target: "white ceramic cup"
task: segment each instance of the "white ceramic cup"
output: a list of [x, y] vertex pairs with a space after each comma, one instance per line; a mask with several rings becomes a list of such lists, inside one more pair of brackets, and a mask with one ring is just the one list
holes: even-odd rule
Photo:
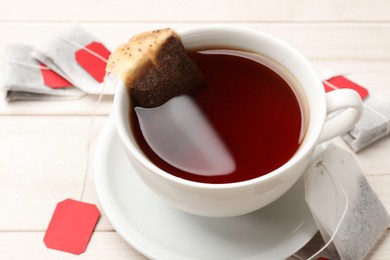
[[252, 29], [234, 26], [226, 26], [210, 25], [183, 29], [178, 31], [184, 45], [188, 49], [199, 49], [212, 46], [224, 46], [248, 51], [261, 54], [275, 61], [286, 69], [298, 80], [300, 88], [297, 92], [302, 94], [306, 100], [303, 108], [307, 118], [307, 127], [305, 136], [299, 148], [290, 160], [279, 168], [263, 176], [241, 182], [222, 184], [210, 184], [194, 182], [173, 176], [154, 165], [140, 150], [132, 134], [129, 124], [129, 94], [121, 81], [117, 87], [114, 100], [114, 110], [116, 126], [120, 139], [129, 158], [133, 161], [136, 172], [146, 185], [160, 197], [181, 210], [198, 215], [214, 217], [222, 217], [242, 215], [261, 208], [276, 200], [294, 185], [303, 173], [306, 167], [311, 160], [318, 144], [348, 131], [359, 120], [362, 109], [362, 102], [359, 95], [353, 90], [338, 90], [325, 94], [323, 84], [307, 60], [299, 53], [287, 44], [267, 34]]

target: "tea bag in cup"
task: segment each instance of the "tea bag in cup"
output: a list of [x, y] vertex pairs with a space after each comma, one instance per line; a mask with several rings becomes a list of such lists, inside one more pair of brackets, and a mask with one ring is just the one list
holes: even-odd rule
[[232, 172], [236, 169], [235, 161], [223, 142], [200, 109], [190, 97], [186, 95], [182, 95], [173, 98], [161, 106], [153, 108], [134, 107], [140, 124], [141, 130], [144, 137], [154, 152], [167, 162], [179, 169], [198, 175], [211, 176], [224, 175]]
[[34, 53], [34, 57], [74, 84], [79, 89], [86, 93], [93, 94], [114, 94], [114, 89], [112, 85], [102, 84], [105, 74], [105, 67], [110, 53], [103, 44], [99, 42], [96, 38], [77, 25], [73, 25], [60, 33], [46, 40], [37, 45]]
[[52, 71], [43, 64], [34, 59], [31, 55], [34, 47], [23, 44], [12, 44], [5, 47], [5, 54], [2, 66], [2, 74], [0, 80], [0, 87], [6, 94], [6, 99], [10, 101], [15, 100], [41, 100], [66, 99], [79, 98], [85, 94], [73, 86], [68, 82]]
[[305, 196], [310, 209], [328, 249], [332, 251], [342, 259], [363, 259], [373, 247], [384, 233], [390, 223], [390, 219], [388, 214], [362, 173], [358, 165], [351, 154], [340, 148], [334, 145], [329, 145], [325, 151], [309, 166], [305, 172]]

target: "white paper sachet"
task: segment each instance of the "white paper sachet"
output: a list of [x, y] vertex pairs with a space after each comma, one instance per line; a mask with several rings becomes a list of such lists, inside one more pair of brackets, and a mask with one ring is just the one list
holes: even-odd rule
[[370, 91], [370, 93], [364, 101], [363, 106], [364, 107], [363, 114], [361, 118], [355, 126], [346, 134], [342, 137], [347, 144], [356, 152], [364, 148], [374, 142], [390, 133], [390, 98], [385, 97], [377, 92]]
[[341, 137], [350, 146], [353, 151], [357, 152], [381, 138], [389, 134], [390, 132], [390, 97], [386, 97], [370, 89], [366, 88], [355, 79], [349, 75], [335, 75], [332, 73], [323, 73], [325, 91], [331, 91], [335, 89], [346, 88], [350, 88], [356, 90], [360, 95], [363, 101], [363, 113], [361, 118], [354, 128]]
[[102, 82], [104, 77], [106, 63], [110, 53], [96, 38], [87, 32], [81, 27], [77, 25], [73, 25], [60, 33], [38, 44], [34, 53], [34, 57], [42, 62], [72, 83], [86, 93], [93, 94], [100, 94], [103, 90], [103, 94], [113, 95], [114, 91], [114, 86], [103, 86]]
[[341, 259], [363, 259], [373, 247], [384, 233], [390, 223], [390, 219], [388, 214], [362, 173], [357, 163], [351, 154], [340, 148], [334, 145], [329, 145], [325, 151], [308, 167], [305, 173], [305, 186], [306, 200], [312, 213], [321, 234], [326, 243], [331, 242], [329, 249], [334, 251]]
[[34, 47], [23, 44], [13, 44], [6, 46], [4, 51], [5, 55], [3, 60], [0, 81], [0, 89], [6, 92], [6, 99], [10, 101], [17, 100], [36, 100], [69, 99], [78, 98], [84, 95], [84, 93], [73, 87], [59, 88], [49, 87], [45, 81], [43, 74], [50, 71], [45, 65], [41, 64], [31, 56]]

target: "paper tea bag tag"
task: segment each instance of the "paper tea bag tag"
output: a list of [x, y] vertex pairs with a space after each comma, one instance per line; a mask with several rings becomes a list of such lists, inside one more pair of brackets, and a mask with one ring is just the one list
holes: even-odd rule
[[78, 50], [75, 54], [75, 58], [79, 65], [89, 73], [94, 79], [100, 83], [104, 81], [103, 80], [105, 75], [105, 70], [107, 61], [110, 55], [110, 51], [102, 44], [98, 42], [93, 42]]
[[346, 151], [334, 145], [329, 145], [327, 149], [309, 166], [305, 172], [305, 197], [314, 218], [321, 234], [326, 243], [331, 245], [328, 249], [335, 248], [341, 259], [363, 259], [374, 246], [387, 229], [390, 223], [390, 218], [384, 207], [372, 189], [369, 184], [352, 155]]
[[48, 227], [44, 239], [45, 245], [49, 248], [67, 252], [79, 255], [85, 251], [93, 231], [100, 216], [100, 212], [95, 205], [70, 199], [67, 199], [58, 203]]
[[40, 66], [41, 66], [40, 70], [44, 84], [49, 87], [54, 89], [59, 88], [66, 88], [71, 87], [74, 85], [61, 76], [41, 62], [40, 61]]
[[343, 76], [336, 76], [329, 79], [323, 81], [323, 84], [326, 92], [329, 92], [336, 89], [348, 88], [357, 91], [361, 97], [363, 101], [368, 95], [369, 94], [367, 89], [359, 85]]

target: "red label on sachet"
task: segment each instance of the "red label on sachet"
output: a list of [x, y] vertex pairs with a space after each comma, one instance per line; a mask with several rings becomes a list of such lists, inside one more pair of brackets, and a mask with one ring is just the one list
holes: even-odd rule
[[70, 199], [67, 199], [59, 203], [58, 203], [48, 227], [44, 239], [45, 245], [49, 248], [67, 252], [79, 255], [85, 251], [93, 231], [100, 216], [100, 212], [95, 205]]
[[40, 69], [43, 80], [45, 85], [49, 87], [54, 89], [59, 88], [66, 88], [71, 87], [74, 85], [61, 76], [54, 71], [47, 67], [45, 64], [41, 63], [40, 62], [41, 69]]
[[329, 79], [323, 81], [323, 84], [326, 92], [328, 92], [337, 89], [347, 88], [352, 89], [358, 92], [362, 99], [366, 98], [369, 94], [367, 89], [359, 85], [343, 76], [336, 76]]
[[75, 54], [76, 61], [98, 82], [103, 82], [104, 77], [105, 73], [106, 64], [110, 54], [110, 51], [102, 44], [97, 42], [93, 42], [78, 51]]

